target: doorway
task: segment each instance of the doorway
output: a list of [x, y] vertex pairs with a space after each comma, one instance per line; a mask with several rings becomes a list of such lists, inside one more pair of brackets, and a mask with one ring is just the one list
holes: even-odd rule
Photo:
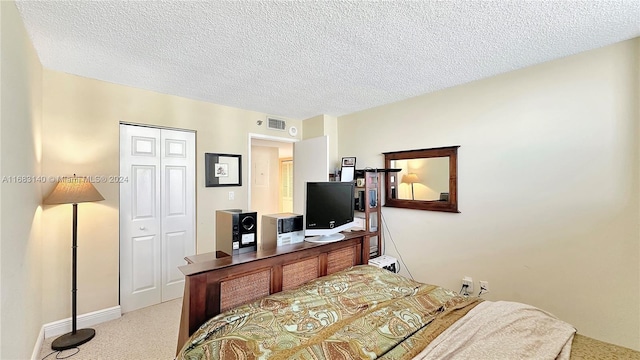
[[177, 267], [184, 264], [184, 257], [195, 252], [195, 132], [122, 124], [120, 128], [120, 176], [128, 181], [120, 183], [120, 302], [123, 313], [174, 299], [183, 296], [184, 277]]
[[[262, 215], [272, 214], [293, 211], [292, 203], [293, 193], [293, 143], [296, 139], [277, 138], [254, 134], [250, 134], [249, 165], [249, 209], [258, 213], [258, 229], [261, 229]], [[257, 235], [259, 240], [261, 236], [260, 230]]]
[[[304, 215], [305, 194], [304, 190], [306, 181], [328, 181], [329, 175], [329, 163], [328, 136], [323, 136], [302, 140], [272, 137], [258, 134], [249, 134], [249, 144], [248, 159], [249, 165], [248, 204], [251, 211], [256, 211], [258, 215], [258, 239], [260, 239], [262, 227], [261, 223], [262, 215], [284, 212], [287, 202], [292, 201], [292, 213]], [[256, 147], [279, 148], [276, 163], [273, 150], [266, 149], [265, 153], [271, 153], [268, 157], [269, 166], [256, 151], [254, 155], [254, 144]], [[272, 179], [272, 172], [283, 172], [275, 187], [272, 183], [266, 186], [267, 179]], [[274, 200], [274, 193], [282, 200]], [[283, 178], [291, 181], [291, 183], [282, 181]], [[285, 146], [286, 150], [280, 150], [280, 146]], [[274, 204], [282, 204], [283, 207], [276, 206]], [[261, 158], [254, 162], [254, 157]], [[265, 198], [271, 199], [266, 201], [261, 200]], [[253, 173], [258, 173], [257, 179]], [[280, 163], [287, 165], [280, 167]], [[292, 162], [287, 163], [290, 157]]]

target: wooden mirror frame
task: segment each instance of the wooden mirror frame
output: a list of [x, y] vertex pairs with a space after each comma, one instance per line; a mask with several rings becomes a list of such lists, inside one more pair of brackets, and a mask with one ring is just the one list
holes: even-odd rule
[[[385, 168], [392, 168], [391, 161], [396, 160], [403, 160], [442, 157], [449, 157], [449, 197], [448, 201], [440, 201], [436, 200], [432, 201], [403, 199], [395, 199], [391, 197], [392, 182], [391, 176], [386, 176], [385, 183], [385, 190], [386, 196], [385, 206], [421, 210], [452, 212], [459, 213], [458, 209], [457, 192], [457, 150], [459, 146], [403, 151], [389, 152], [383, 153], [385, 158]], [[393, 185], [397, 186], [398, 181], [396, 177]]]

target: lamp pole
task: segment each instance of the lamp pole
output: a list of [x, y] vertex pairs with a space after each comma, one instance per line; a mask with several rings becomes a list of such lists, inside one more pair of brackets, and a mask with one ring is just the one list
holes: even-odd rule
[[57, 338], [52, 342], [51, 347], [54, 350], [60, 351], [76, 347], [92, 339], [95, 335], [95, 330], [90, 328], [77, 329], [77, 277], [78, 217], [78, 203], [85, 202], [91, 202], [105, 200], [102, 196], [86, 178], [77, 178], [74, 173], [74, 177], [65, 179], [58, 182], [51, 193], [46, 198], [43, 203], [48, 205], [65, 204], [72, 204], [72, 296], [71, 300], [72, 310], [71, 323], [72, 331]]
[[77, 220], [78, 204], [73, 202], [73, 212], [72, 245], [72, 334], [76, 334], [77, 324], [77, 307], [76, 303], [77, 297]]
[[77, 224], [78, 204], [73, 202], [72, 241], [72, 331], [55, 339], [52, 343], [51, 347], [54, 350], [60, 351], [76, 347], [89, 341], [95, 336], [95, 329], [88, 328], [77, 330], [77, 246]]

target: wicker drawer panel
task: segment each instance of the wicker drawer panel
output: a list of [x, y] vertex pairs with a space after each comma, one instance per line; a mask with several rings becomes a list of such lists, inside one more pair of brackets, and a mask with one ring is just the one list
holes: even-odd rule
[[228, 280], [220, 282], [220, 311], [222, 312], [239, 305], [244, 304], [262, 297], [269, 295], [270, 291], [271, 273], [270, 268], [265, 270]]
[[327, 275], [343, 270], [354, 265], [355, 253], [355, 247], [349, 247], [329, 252], [327, 256]]
[[282, 267], [283, 277], [282, 289], [285, 290], [294, 288], [306, 282], [318, 278], [318, 257], [314, 257], [308, 259], [285, 265]]

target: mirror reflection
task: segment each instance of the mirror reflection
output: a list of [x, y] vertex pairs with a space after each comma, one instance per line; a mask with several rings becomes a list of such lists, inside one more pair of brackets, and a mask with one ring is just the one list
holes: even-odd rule
[[385, 159], [385, 168], [397, 170], [397, 172], [387, 177], [385, 184], [386, 196], [385, 206], [425, 210], [452, 212], [459, 212], [457, 206], [457, 150], [458, 146], [415, 150], [400, 151], [384, 153]]
[[427, 158], [403, 160], [395, 160], [391, 161], [391, 168], [403, 169], [397, 175], [400, 180], [396, 198], [410, 200], [439, 201], [443, 201], [448, 196], [449, 190], [449, 161], [448, 157], [437, 157], [435, 158]]

